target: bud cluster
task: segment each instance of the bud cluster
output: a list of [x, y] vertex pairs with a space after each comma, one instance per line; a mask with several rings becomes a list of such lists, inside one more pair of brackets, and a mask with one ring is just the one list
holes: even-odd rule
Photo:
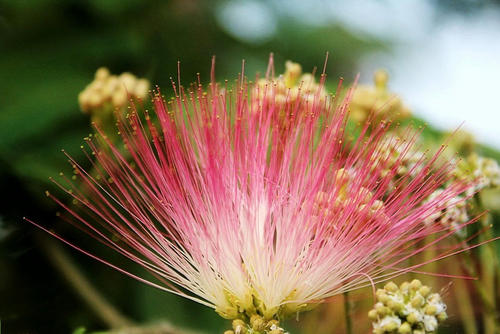
[[[465, 230], [460, 227], [469, 221], [470, 219], [467, 208], [468, 204], [462, 196], [456, 196], [450, 199], [449, 199], [443, 203], [443, 207], [440, 212], [437, 212], [431, 215], [424, 220], [425, 224], [429, 225], [434, 222], [440, 222], [443, 226], [448, 227], [453, 229], [458, 236], [463, 237], [465, 236]], [[431, 202], [442, 194], [443, 189], [439, 189], [432, 193], [424, 203]]]
[[369, 220], [378, 219], [387, 219], [384, 210], [384, 205], [383, 201], [373, 198], [373, 192], [366, 188], [360, 187], [354, 190], [352, 185], [354, 175], [342, 168], [335, 172], [335, 186], [330, 194], [320, 190], [316, 195], [313, 204], [313, 213], [316, 217], [328, 219], [337, 216], [340, 211], [344, 210], [345, 205], [350, 197], [357, 196], [360, 204], [355, 209], [356, 215], [364, 215], [365, 219]]
[[232, 325], [232, 330], [228, 330], [223, 333], [225, 334], [288, 334], [288, 332], [285, 332], [283, 328], [279, 327], [279, 321], [275, 320], [267, 320], [260, 315], [254, 314], [250, 318], [248, 323], [240, 319], [233, 320]]
[[408, 150], [407, 144], [403, 139], [396, 135], [389, 135], [383, 139], [378, 147], [379, 154], [374, 155], [375, 159], [373, 166], [383, 166], [382, 172], [382, 177], [386, 175], [397, 165], [394, 177], [396, 179], [409, 175], [413, 177], [421, 171], [423, 164], [424, 153], [416, 150]]
[[255, 88], [257, 97], [263, 100], [275, 98], [274, 103], [279, 107], [283, 106], [287, 103], [294, 103], [300, 95], [301, 103], [304, 104], [307, 102], [312, 103], [317, 96], [320, 101], [325, 102], [326, 100], [327, 93], [323, 86], [319, 84], [311, 73], [302, 73], [302, 68], [300, 64], [288, 61], [285, 64], [286, 69], [284, 74], [273, 80], [265, 78], [259, 79]]
[[96, 72], [94, 80], [80, 93], [78, 98], [80, 107], [84, 112], [88, 112], [109, 107], [113, 109], [125, 106], [129, 97], [138, 98], [146, 98], [149, 87], [149, 82], [145, 79], [139, 79], [129, 72], [125, 72], [119, 75], [111, 75], [107, 68], [101, 67]]
[[411, 282], [404, 282], [399, 286], [392, 282], [387, 283], [383, 289], [378, 289], [376, 294], [377, 302], [372, 310], [369, 311], [368, 316], [373, 322], [373, 334], [379, 334], [389, 333], [392, 334], [419, 334], [432, 333], [436, 332], [439, 323], [447, 319], [446, 306], [438, 293], [431, 293], [431, 288], [422, 284], [418, 279]]
[[390, 119], [394, 120], [399, 119], [404, 119], [410, 117], [410, 111], [403, 103], [401, 98], [388, 91], [387, 85], [388, 79], [388, 73], [382, 70], [380, 70], [374, 73], [374, 86], [366, 85], [360, 85], [356, 87], [350, 104], [351, 112], [351, 117], [354, 121], [361, 122], [365, 121], [372, 112], [376, 113], [378, 119]]
[[489, 158], [483, 157], [473, 153], [464, 160], [459, 163], [454, 174], [457, 178], [471, 181], [475, 181], [476, 186], [470, 189], [468, 195], [471, 195], [475, 192], [490, 187], [500, 187], [500, 168], [496, 160]]

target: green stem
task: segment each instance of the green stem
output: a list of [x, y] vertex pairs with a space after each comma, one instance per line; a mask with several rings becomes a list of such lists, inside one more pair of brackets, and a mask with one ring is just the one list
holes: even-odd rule
[[349, 295], [348, 292], [344, 292], [343, 296], [344, 300], [344, 310], [345, 320], [346, 330], [346, 334], [353, 334], [352, 324], [351, 311], [351, 303], [349, 299]]
[[42, 236], [38, 240], [48, 258], [56, 268], [65, 278], [78, 294], [83, 301], [87, 303], [97, 316], [111, 328], [121, 328], [134, 325], [133, 323], [123, 315], [100, 294], [72, 261], [69, 255], [65, 252], [63, 248], [53, 240]]
[[[480, 249], [481, 278], [482, 284], [486, 292], [486, 297], [491, 307], [492, 311], [488, 312], [484, 312], [483, 316], [484, 330], [484, 334], [492, 334], [496, 333], [496, 314], [495, 291], [495, 262], [496, 255], [492, 246], [489, 242]], [[480, 241], [485, 241], [493, 237], [491, 229], [488, 229], [485, 233], [480, 235]], [[489, 223], [489, 216], [487, 213], [482, 220], [483, 226], [487, 226]]]
[[466, 282], [464, 280], [458, 279], [455, 283], [454, 289], [455, 295], [455, 299], [457, 302], [458, 311], [460, 315], [461, 320], [466, 333], [478, 333], [475, 318], [475, 314], [472, 301], [469, 292]]
[[101, 334], [201, 334], [201, 332], [194, 331], [181, 329], [173, 326], [169, 323], [164, 322], [157, 324], [146, 326], [129, 327], [110, 331]]

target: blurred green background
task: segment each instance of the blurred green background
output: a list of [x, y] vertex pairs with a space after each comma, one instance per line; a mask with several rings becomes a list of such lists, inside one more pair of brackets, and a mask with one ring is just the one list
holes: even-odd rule
[[[70, 170], [60, 149], [64, 148], [79, 161], [84, 161], [79, 148], [85, 136], [91, 131], [88, 117], [79, 110], [77, 96], [92, 79], [97, 68], [105, 65], [114, 73], [129, 71], [162, 87], [170, 87], [170, 77], [177, 77], [177, 60], [181, 61], [181, 81], [186, 84], [193, 82], [198, 71], [207, 82], [212, 54], [217, 56], [217, 77], [231, 79], [237, 76], [244, 57], [248, 75], [265, 70], [269, 53], [274, 51], [277, 73], [282, 73], [284, 61], [290, 59], [301, 63], [306, 72], [323, 65], [326, 50], [330, 52], [328, 71], [332, 83], [342, 76], [350, 83], [359, 69], [358, 64], [365, 55], [380, 52], [389, 52], [394, 44], [390, 39], [355, 31], [338, 22], [320, 23], [300, 19], [280, 7], [288, 6], [286, 1], [261, 2], [252, 1], [240, 7], [249, 11], [248, 18], [257, 28], [249, 30], [230, 24], [231, 4], [226, 1], [207, 1], [187, 0], [167, 1], [113, 0], [67, 1], [45, 0], [2, 0], [0, 4], [0, 187], [2, 194], [0, 205], [0, 318], [4, 333], [69, 333], [81, 326], [93, 331], [107, 328], [106, 324], [85, 304], [55, 269], [41, 248], [43, 235], [32, 226], [22, 220], [23, 215], [49, 226], [55, 219], [55, 205], [43, 195], [43, 190], [54, 188], [47, 179], [63, 170]], [[211, 310], [180, 298], [150, 288], [74, 251], [67, 249], [68, 253], [101, 293], [130, 318], [138, 322], [167, 320], [179, 326], [202, 330], [209, 333], [220, 333], [229, 326]], [[440, 15], [467, 15], [495, 3], [463, 0], [459, 1], [430, 2]], [[83, 241], [85, 245], [100, 252], [107, 252], [91, 241]], [[268, 12], [258, 12], [263, 5]], [[272, 18], [266, 21], [265, 13]]]

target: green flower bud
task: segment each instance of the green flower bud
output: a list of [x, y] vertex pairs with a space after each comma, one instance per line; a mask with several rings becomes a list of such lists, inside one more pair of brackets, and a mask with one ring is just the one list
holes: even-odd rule
[[390, 332], [395, 331], [398, 327], [398, 323], [394, 321], [391, 321], [387, 323], [383, 326], [383, 328], [386, 332]]
[[423, 286], [419, 289], [419, 293], [424, 297], [427, 297], [429, 294], [431, 290], [428, 286]]
[[378, 314], [376, 310], [373, 309], [369, 311], [368, 314], [369, 319], [373, 320], [377, 320], [378, 316]]
[[420, 295], [416, 295], [416, 296], [412, 298], [411, 303], [411, 304], [414, 308], [418, 308], [422, 306], [425, 302], [424, 298]]
[[380, 304], [375, 307], [376, 312], [380, 315], [378, 316], [384, 316], [389, 314], [390, 313], [390, 309], [387, 307], [381, 304]]
[[245, 334], [247, 331], [247, 326], [245, 322], [243, 320], [239, 319], [235, 319], [232, 323], [232, 327], [235, 333], [238, 334]]
[[279, 321], [274, 319], [273, 319], [269, 321], [268, 320], [266, 327], [266, 328], [271, 329], [272, 329], [274, 325], [274, 327], [279, 327]]
[[437, 312], [437, 307], [434, 305], [427, 305], [425, 308], [425, 314], [430, 315], [435, 315]]
[[417, 290], [421, 288], [422, 286], [422, 284], [420, 280], [416, 279], [415, 279], [410, 283], [410, 287], [414, 290]]
[[448, 316], [447, 316], [446, 312], [442, 312], [438, 314], [437, 313], [437, 318], [439, 322], [445, 322], [443, 321], [447, 320]]
[[417, 313], [415, 312], [410, 313], [407, 317], [407, 321], [411, 324], [413, 324], [417, 322], [418, 320], [419, 322], [419, 317]]
[[384, 287], [385, 290], [391, 292], [393, 292], [394, 293], [398, 291], [398, 287], [394, 282], [391, 282], [387, 283]]
[[412, 332], [411, 326], [408, 322], [404, 322], [400, 327], [399, 326], [398, 333], [403, 334], [411, 334]]
[[396, 313], [401, 311], [404, 307], [404, 305], [398, 302], [393, 300], [389, 300], [387, 303], [387, 305], [392, 311], [396, 312]]
[[252, 315], [250, 319], [250, 324], [253, 330], [256, 331], [261, 331], [265, 329], [266, 322], [265, 321], [261, 316], [257, 315]]

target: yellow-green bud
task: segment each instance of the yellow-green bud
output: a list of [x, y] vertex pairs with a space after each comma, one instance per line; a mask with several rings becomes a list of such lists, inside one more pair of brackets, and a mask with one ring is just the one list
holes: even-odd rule
[[373, 309], [368, 312], [368, 317], [372, 320], [377, 320], [378, 316], [378, 314], [376, 310]]
[[387, 332], [391, 332], [397, 329], [399, 324], [394, 321], [391, 321], [387, 323], [383, 326], [383, 329]]
[[424, 297], [427, 297], [429, 294], [431, 290], [430, 287], [423, 285], [425, 286], [423, 286], [419, 289], [419, 293]]
[[385, 293], [378, 294], [377, 298], [378, 298], [379, 301], [385, 304], [387, 304], [390, 300], [389, 296], [384, 292]]
[[389, 78], [387, 71], [380, 69], [374, 73], [374, 82], [376, 87], [381, 89], [385, 89], [387, 87], [387, 83]]
[[447, 312], [442, 312], [438, 314], [437, 313], [437, 318], [439, 322], [441, 322], [445, 321], [448, 317], [446, 313]]
[[108, 69], [104, 67], [102, 67], [98, 69], [95, 74], [95, 79], [102, 80], [103, 80], [109, 76], [110, 74], [110, 73]]
[[435, 315], [437, 312], [437, 310], [436, 306], [432, 305], [427, 305], [425, 308], [425, 313], [428, 315]]
[[395, 312], [398, 312], [402, 310], [404, 306], [404, 305], [400, 303], [393, 300], [389, 299], [387, 303], [387, 306], [392, 310]]
[[398, 290], [398, 286], [393, 282], [388, 282], [390, 283], [387, 283], [384, 287], [385, 290], [390, 292], [394, 292], [393, 293], [397, 291]]
[[408, 322], [404, 322], [400, 327], [399, 326], [398, 333], [403, 334], [410, 334], [412, 331], [411, 326]]
[[250, 324], [253, 330], [256, 331], [261, 331], [265, 329], [266, 322], [264, 320], [261, 316], [257, 315], [252, 315], [250, 319]]
[[232, 327], [235, 333], [238, 334], [245, 334], [247, 331], [246, 324], [243, 320], [239, 319], [235, 319], [232, 323]]
[[411, 324], [415, 323], [417, 322], [419, 318], [417, 313], [415, 312], [410, 313], [407, 317], [407, 321]]
[[411, 303], [411, 304], [414, 308], [418, 308], [422, 306], [425, 302], [424, 298], [420, 295], [416, 295], [416, 296], [412, 298]]
[[279, 322], [280, 321], [273, 319], [269, 321], [268, 320], [266, 327], [267, 328], [272, 328], [273, 326], [277, 327], [279, 326]]
[[225, 333], [223, 334], [235, 334], [233, 330], [227, 330], [223, 332]]
[[422, 284], [420, 280], [416, 279], [415, 279], [410, 283], [410, 287], [415, 290], [417, 290], [421, 288], [422, 286]]
[[376, 312], [381, 316], [384, 316], [390, 313], [390, 309], [387, 307], [381, 304], [377, 304], [375, 308]]

